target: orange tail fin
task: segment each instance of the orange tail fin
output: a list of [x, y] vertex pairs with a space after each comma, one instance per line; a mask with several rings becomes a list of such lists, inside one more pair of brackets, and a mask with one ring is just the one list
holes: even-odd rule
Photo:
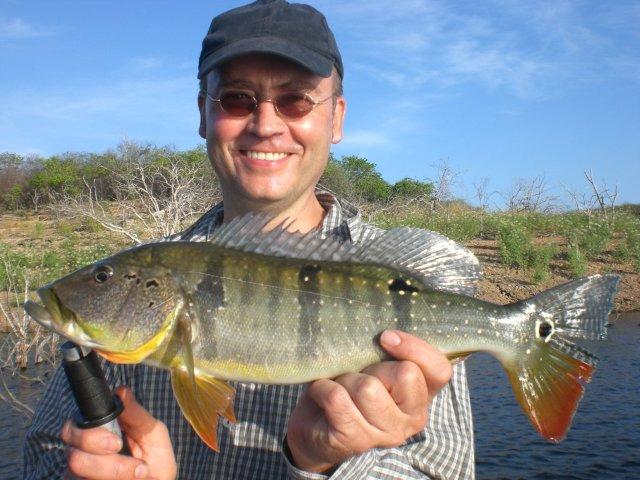
[[559, 442], [566, 436], [586, 383], [590, 381], [598, 359], [586, 350], [570, 342], [567, 338], [601, 339], [606, 335], [606, 323], [613, 304], [613, 299], [619, 279], [616, 275], [594, 275], [589, 277], [584, 277], [546, 291], [519, 304], [521, 311], [527, 315], [532, 329], [531, 341], [523, 344], [517, 354], [503, 362], [518, 401], [540, 434], [550, 441]]

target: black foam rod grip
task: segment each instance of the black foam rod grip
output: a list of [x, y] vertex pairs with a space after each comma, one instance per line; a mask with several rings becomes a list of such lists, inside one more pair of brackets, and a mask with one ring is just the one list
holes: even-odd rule
[[91, 422], [111, 416], [117, 409], [114, 398], [107, 384], [97, 356], [95, 352], [91, 352], [75, 361], [62, 363], [69, 381], [70, 386], [79, 409], [81, 415], [85, 421]]

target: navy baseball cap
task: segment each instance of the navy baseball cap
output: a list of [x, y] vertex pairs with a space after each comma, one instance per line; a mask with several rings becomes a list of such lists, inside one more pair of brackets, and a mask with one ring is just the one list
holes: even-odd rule
[[323, 15], [313, 7], [303, 4], [291, 4], [284, 0], [259, 0], [250, 4], [227, 11], [214, 18], [207, 34], [203, 41], [199, 61], [198, 78], [202, 78], [213, 69], [238, 56], [254, 53], [264, 53], [276, 55], [290, 60], [323, 77], [329, 77], [334, 66], [342, 79], [344, 71], [341, 56], [334, 37]]

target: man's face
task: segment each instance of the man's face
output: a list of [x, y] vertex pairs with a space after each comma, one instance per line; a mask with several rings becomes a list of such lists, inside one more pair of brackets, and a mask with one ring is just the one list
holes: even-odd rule
[[310, 113], [299, 119], [290, 119], [279, 116], [272, 103], [262, 100], [275, 98], [280, 93], [293, 91], [306, 93], [315, 101], [327, 99], [333, 95], [333, 79], [320, 77], [287, 60], [267, 55], [248, 55], [232, 60], [220, 71], [209, 75], [207, 90], [214, 99], [229, 91], [251, 94], [259, 100], [258, 110], [245, 117], [234, 117], [222, 111], [218, 103], [199, 95], [199, 104], [201, 120], [199, 133], [207, 142], [208, 155], [220, 180], [225, 200], [261, 205], [278, 203], [285, 207], [313, 191], [327, 163], [330, 145], [341, 141], [345, 104], [344, 98], [330, 99], [314, 107]]

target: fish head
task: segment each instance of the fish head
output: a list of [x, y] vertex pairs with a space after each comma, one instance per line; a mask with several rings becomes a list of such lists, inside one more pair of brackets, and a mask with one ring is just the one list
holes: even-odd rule
[[154, 261], [152, 253], [148, 249], [138, 248], [117, 254], [80, 269], [62, 278], [40, 288], [37, 292], [44, 306], [31, 302], [25, 303], [25, 309], [37, 322], [76, 343], [94, 348], [110, 359], [124, 363], [136, 363], [154, 351], [171, 331], [182, 304], [182, 299], [175, 281], [169, 269]]

